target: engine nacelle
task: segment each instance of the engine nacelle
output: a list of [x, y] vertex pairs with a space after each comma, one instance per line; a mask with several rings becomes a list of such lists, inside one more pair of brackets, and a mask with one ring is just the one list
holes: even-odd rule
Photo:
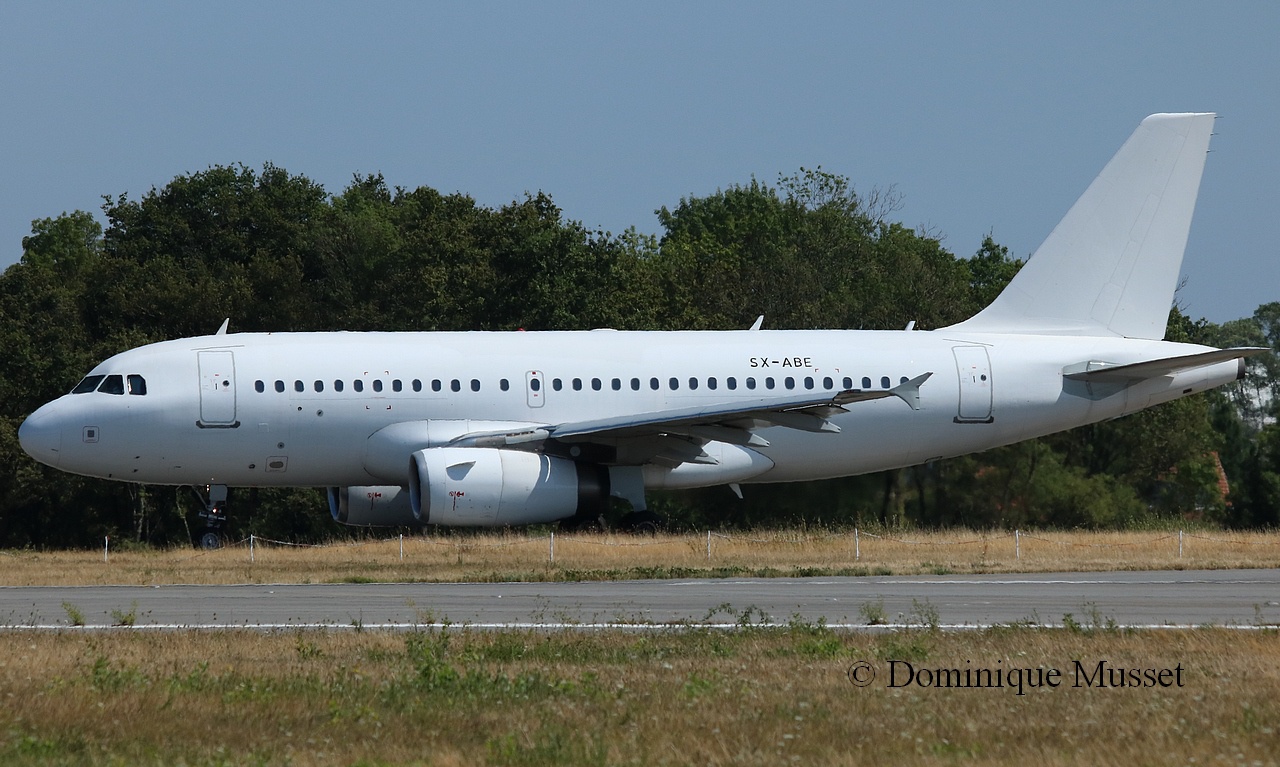
[[441, 447], [417, 451], [411, 455], [409, 486], [410, 506], [419, 523], [467, 526], [499, 526], [545, 523], [580, 515], [598, 515], [606, 509], [610, 495], [609, 472], [605, 467], [529, 452], [492, 448]]
[[414, 515], [406, 489], [398, 486], [354, 486], [350, 487], [331, 487], [326, 490], [332, 518], [342, 524], [356, 526], [416, 526], [420, 524]]

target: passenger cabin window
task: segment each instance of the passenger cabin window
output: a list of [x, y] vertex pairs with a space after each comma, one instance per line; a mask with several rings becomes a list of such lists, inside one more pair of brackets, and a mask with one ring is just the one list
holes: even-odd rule
[[353, 381], [353, 389], [357, 392], [362, 392], [364, 388], [362, 380], [358, 379]]
[[732, 390], [736, 390], [737, 386], [737, 382], [736, 378], [731, 376], [726, 379], [726, 385], [728, 389]]
[[285, 383], [281, 380], [276, 380], [274, 385], [275, 391], [282, 394], [285, 390]]
[[295, 391], [300, 393], [304, 391], [305, 387], [304, 383], [300, 380], [295, 380], [294, 387]]
[[561, 391], [563, 387], [563, 383], [561, 379], [555, 377], [552, 381], [552, 388], [556, 391]]
[[696, 390], [698, 387], [698, 379], [695, 377], [690, 377], [688, 382], [690, 390]]
[[863, 389], [871, 389], [871, 379], [868, 377], [863, 377], [861, 383]]
[[660, 388], [660, 383], [659, 379], [655, 377], [651, 377], [650, 382], [650, 388], [655, 391]]
[[319, 393], [324, 391], [324, 382], [321, 380], [314, 380], [314, 391]]
[[442, 389], [442, 382], [438, 379], [433, 379], [431, 383], [431, 387], [432, 391], [436, 392], [440, 392]]
[[756, 379], [753, 377], [747, 377], [745, 380], [746, 389], [753, 390], [756, 388]]
[[117, 375], [107, 375], [98, 388], [99, 392], [116, 395], [124, 395], [124, 383], [123, 376]]
[[886, 389], [890, 388], [891, 384], [890, 378], [887, 376], [882, 376], [881, 381], [881, 387]]
[[850, 391], [853, 387], [853, 381], [851, 377], [843, 377], [843, 388]]
[[402, 392], [402, 381], [399, 379], [394, 379], [392, 382], [392, 390], [395, 392]]
[[600, 391], [602, 387], [601, 379], [597, 378], [593, 378], [591, 382], [592, 389], [596, 391]]
[[765, 377], [765, 388], [772, 390], [775, 385], [773, 377]]
[[707, 381], [707, 385], [709, 389], [715, 390], [717, 387], [717, 379], [714, 377], [709, 377]]
[[335, 379], [333, 383], [333, 387], [336, 392], [342, 392], [344, 388], [344, 382], [340, 379]]
[[471, 379], [470, 384], [471, 390], [474, 392], [479, 392], [481, 389], [481, 382], [477, 379]]
[[73, 394], [78, 394], [87, 393], [95, 391], [106, 375], [91, 375], [86, 377], [79, 383], [75, 386], [71, 392]]
[[[804, 385], [806, 389], [810, 390], [814, 388], [815, 384], [813, 377], [805, 377], [804, 381]], [[827, 379], [828, 385], [829, 389], [830, 379]]]
[[510, 386], [508, 379], [500, 379], [500, 390], [505, 392], [509, 390]]
[[611, 388], [615, 391], [621, 391], [621, 380], [617, 378], [613, 378], [611, 381]]
[[450, 387], [453, 392], [461, 392], [461, 382], [457, 379], [452, 379], [450, 383]]
[[265, 390], [265, 383], [261, 380], [256, 380], [255, 383], [255, 390], [259, 393], [263, 393]]
[[679, 389], [679, 382], [677, 378], [673, 377], [669, 379], [669, 386], [670, 390], [674, 391]]
[[420, 379], [414, 379], [412, 382], [412, 388], [414, 392], [421, 392], [422, 388], [422, 383]]
[[824, 377], [823, 382], [823, 388], [829, 390], [834, 388], [834, 382], [832, 378], [828, 377]]
[[383, 382], [379, 379], [373, 380], [372, 387], [374, 392], [381, 392], [383, 389]]
[[582, 381], [578, 378], [574, 378], [572, 381], [572, 387], [574, 391], [580, 391], [582, 388]]
[[631, 389], [634, 391], [639, 391], [641, 388], [641, 383], [639, 378], [632, 378], [630, 384], [631, 382]]
[[792, 377], [785, 377], [785, 387], [790, 390], [795, 388], [795, 379]]

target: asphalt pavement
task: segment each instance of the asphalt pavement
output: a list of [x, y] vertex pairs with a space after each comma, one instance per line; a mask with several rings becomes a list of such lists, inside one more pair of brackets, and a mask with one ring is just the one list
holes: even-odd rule
[[980, 575], [661, 580], [551, 583], [336, 584], [0, 587], [0, 629], [68, 627], [81, 620], [86, 629], [128, 625], [138, 628], [406, 627], [449, 624], [482, 628], [527, 627], [555, 628], [627, 625], [640, 629], [671, 626], [799, 621], [865, 628], [872, 620], [890, 625], [926, 625], [960, 628], [1025, 622], [1057, 626], [1066, 622], [1126, 626], [1235, 626], [1247, 628], [1280, 624], [1280, 570], [1214, 570]]

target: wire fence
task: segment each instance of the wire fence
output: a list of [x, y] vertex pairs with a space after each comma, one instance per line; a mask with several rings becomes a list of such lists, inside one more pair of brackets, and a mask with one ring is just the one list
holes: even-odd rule
[[[1055, 538], [1053, 534], [1018, 530], [963, 537], [952, 540], [930, 534], [925, 540], [854, 529], [846, 531], [810, 532], [786, 532], [772, 535], [727, 533], [708, 530], [700, 533], [664, 534], [650, 538], [625, 536], [568, 534], [506, 535], [497, 540], [400, 535], [386, 538], [373, 538], [343, 543], [300, 543], [253, 535], [224, 545], [222, 549], [194, 552], [182, 561], [194, 560], [228, 549], [245, 549], [249, 563], [256, 563], [260, 548], [309, 549], [352, 549], [397, 543], [399, 561], [406, 561], [406, 542], [411, 550], [421, 546], [451, 549], [459, 553], [518, 547], [545, 548], [547, 562], [555, 564], [557, 545], [578, 546], [632, 548], [673, 545], [691, 547], [705, 553], [705, 560], [711, 562], [725, 545], [769, 545], [822, 544], [838, 550], [842, 545], [851, 549], [853, 561], [863, 561], [865, 546], [871, 559], [885, 546], [892, 545], [944, 550], [957, 547], [982, 546], [984, 556], [999, 555], [1002, 546], [1011, 546], [1014, 560], [1022, 560], [1025, 544], [1045, 544], [1063, 549], [1116, 550], [1154, 549], [1168, 555], [1176, 545], [1176, 559], [1185, 558], [1189, 540], [1218, 545], [1280, 547], [1280, 534], [1268, 533], [1245, 537], [1228, 537], [1184, 530], [1128, 540], [1099, 542], [1077, 540], [1078, 535]], [[104, 538], [103, 561], [109, 561], [111, 554], [109, 538]]]

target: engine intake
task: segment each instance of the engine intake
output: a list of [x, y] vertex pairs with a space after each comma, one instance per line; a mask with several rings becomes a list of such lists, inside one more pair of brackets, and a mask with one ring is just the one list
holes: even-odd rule
[[593, 516], [602, 513], [607, 506], [610, 493], [609, 473], [606, 467], [530, 452], [492, 448], [441, 447], [417, 451], [411, 455], [408, 501], [418, 523], [467, 526], [500, 526], [545, 523], [580, 515]]

